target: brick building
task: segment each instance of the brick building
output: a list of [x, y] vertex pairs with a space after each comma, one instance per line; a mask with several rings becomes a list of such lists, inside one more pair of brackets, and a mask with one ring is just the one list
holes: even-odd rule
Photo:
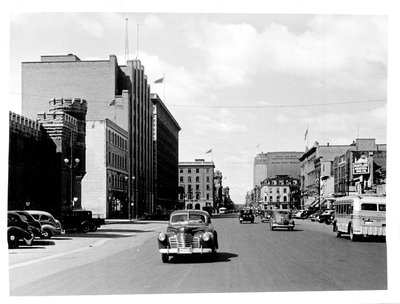
[[26, 117], [10, 112], [9, 169], [8, 198], [8, 209], [40, 209], [50, 212], [55, 215], [60, 215], [62, 211], [75, 207], [81, 207], [81, 181], [86, 172], [85, 120], [87, 105], [85, 100], [76, 98], [77, 99], [53, 99], [48, 102], [48, 112], [44, 112], [37, 115], [38, 120], [32, 120]]
[[87, 120], [101, 120], [108, 119], [128, 132], [128, 151], [129, 159], [128, 172], [130, 183], [128, 183], [131, 204], [134, 204], [128, 216], [139, 216], [146, 212], [154, 211], [154, 198], [153, 167], [152, 116], [153, 107], [150, 97], [150, 88], [143, 66], [139, 60], [130, 60], [124, 65], [118, 65], [116, 56], [110, 55], [108, 60], [81, 60], [75, 55], [70, 54], [66, 55], [42, 56], [40, 62], [22, 62], [22, 114], [27, 117], [34, 117], [38, 111], [45, 109], [47, 105], [45, 101], [54, 96], [82, 96], [88, 103]]

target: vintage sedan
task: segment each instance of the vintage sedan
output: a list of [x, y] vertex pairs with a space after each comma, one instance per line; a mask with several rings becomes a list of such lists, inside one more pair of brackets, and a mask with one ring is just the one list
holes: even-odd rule
[[277, 209], [276, 211], [275, 209], [270, 220], [270, 229], [273, 230], [277, 228], [281, 228], [291, 230], [293, 230], [295, 226], [294, 220], [291, 217], [291, 211], [289, 210], [281, 209]]
[[161, 254], [162, 262], [168, 263], [169, 259], [169, 256], [180, 255], [203, 254], [211, 254], [215, 259], [218, 245], [217, 233], [211, 223], [211, 219], [208, 212], [201, 210], [181, 210], [171, 213], [168, 225], [166, 231], [158, 233], [158, 239], [159, 251]]

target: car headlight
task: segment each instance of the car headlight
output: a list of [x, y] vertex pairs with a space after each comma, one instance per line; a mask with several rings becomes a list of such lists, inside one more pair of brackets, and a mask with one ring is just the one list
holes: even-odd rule
[[202, 236], [202, 237], [205, 242], [209, 241], [212, 236], [213, 235], [209, 232], [205, 232]]
[[163, 242], [164, 241], [165, 241], [167, 236], [166, 235], [164, 232], [160, 232], [158, 236], [159, 241]]

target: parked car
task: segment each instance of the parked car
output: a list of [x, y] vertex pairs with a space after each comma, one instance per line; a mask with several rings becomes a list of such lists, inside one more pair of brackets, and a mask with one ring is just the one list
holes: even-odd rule
[[271, 218], [269, 222], [270, 224], [270, 229], [273, 230], [277, 228], [282, 228], [290, 230], [293, 230], [295, 226], [294, 220], [291, 217], [291, 212], [290, 210], [280, 209], [276, 209], [278, 210], [274, 210], [274, 211]]
[[273, 211], [271, 210], [267, 210], [263, 211], [263, 212], [261, 216], [261, 221], [264, 222], [269, 222], [271, 217], [273, 213]]
[[144, 219], [147, 220], [169, 220], [170, 213], [169, 213], [165, 211], [157, 211], [153, 213], [145, 213], [144, 215]]
[[297, 210], [296, 212], [292, 214], [292, 218], [295, 219], [304, 219], [307, 212], [305, 211], [307, 210]]
[[334, 218], [335, 210], [329, 209], [321, 213], [319, 217], [319, 222], [321, 223], [325, 222], [327, 225], [331, 224], [334, 220]]
[[33, 242], [34, 238], [34, 234], [31, 227], [27, 221], [26, 217], [15, 212], [9, 211], [7, 217], [7, 232], [8, 248], [12, 249], [19, 247], [21, 241], [23, 241], [26, 245], [31, 246]]
[[80, 209], [76, 209], [74, 210], [70, 210], [66, 212], [62, 215], [62, 225], [65, 230], [74, 230], [86, 233], [90, 231], [93, 232], [97, 230], [101, 225], [105, 224], [105, 220], [101, 218], [93, 218], [92, 211]]
[[58, 220], [53, 217], [53, 215], [45, 211], [37, 210], [27, 210], [28, 213], [34, 218], [40, 222], [42, 229], [42, 234], [41, 238], [48, 239], [52, 237], [54, 235], [58, 235], [62, 234], [62, 229], [61, 224]]
[[20, 210], [15, 210], [14, 212], [18, 213], [19, 215], [23, 215], [26, 219], [28, 223], [31, 227], [33, 234], [34, 232], [35, 237], [42, 237], [42, 228], [40, 222], [32, 216], [29, 212]]
[[254, 213], [252, 209], [243, 209], [239, 211], [239, 222], [242, 223], [244, 221], [251, 221], [249, 222], [254, 223], [255, 218]]
[[319, 210], [315, 212], [309, 216], [309, 218], [312, 222], [319, 221], [319, 217], [322, 212], [324, 211], [321, 210]]
[[178, 210], [180, 211], [175, 211], [171, 214], [166, 231], [158, 233], [158, 241], [159, 251], [161, 254], [162, 262], [167, 263], [169, 262], [169, 256], [199, 254], [212, 254], [215, 258], [218, 245], [217, 233], [212, 225], [210, 216], [208, 212], [201, 210]]

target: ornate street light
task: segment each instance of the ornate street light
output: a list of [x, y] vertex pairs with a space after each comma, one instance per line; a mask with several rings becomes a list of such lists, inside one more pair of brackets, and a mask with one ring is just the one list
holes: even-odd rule
[[[70, 159], [66, 158], [64, 160], [65, 165], [70, 169], [70, 196], [71, 204], [74, 205], [74, 204], [77, 200], [77, 197], [76, 200], [73, 196], [73, 168], [77, 167], [80, 161], [80, 159], [78, 158], [73, 159], [72, 156], [72, 147], [71, 150], [71, 155]], [[71, 159], [72, 161], [69, 160]]]

